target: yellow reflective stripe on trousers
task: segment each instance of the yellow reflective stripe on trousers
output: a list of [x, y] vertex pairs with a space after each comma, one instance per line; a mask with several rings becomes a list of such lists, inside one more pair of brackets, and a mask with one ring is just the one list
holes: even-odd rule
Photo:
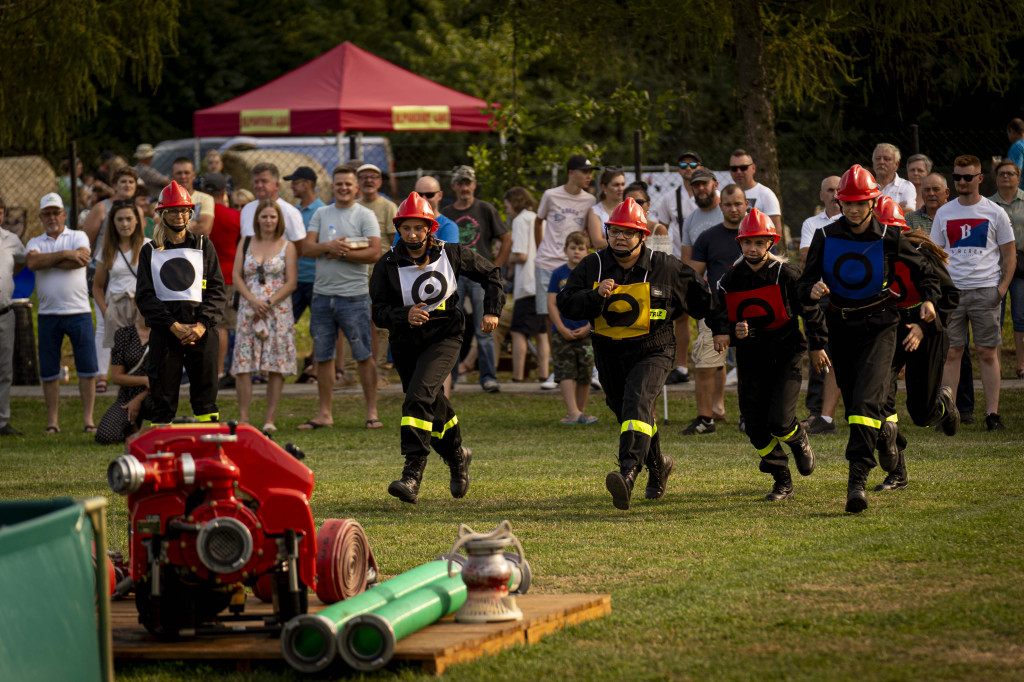
[[772, 452], [778, 444], [777, 438], [773, 437], [769, 444], [763, 448], [755, 448], [760, 456], [763, 458]]
[[852, 425], [856, 424], [877, 429], [881, 429], [882, 421], [868, 417], [857, 415], [848, 416], [848, 423]]
[[797, 433], [800, 427], [799, 426], [799, 422], [795, 428], [787, 434], [783, 436], [778, 436], [779, 440], [783, 441], [787, 441]]
[[890, 422], [897, 422], [898, 424], [898, 416], [897, 414], [893, 414], [889, 416], [888, 416], [885, 421]]
[[432, 427], [432, 423], [428, 421], [407, 416], [403, 416], [401, 422], [401, 426], [407, 426], [427, 431], [431, 431]]
[[654, 435], [656, 428], [649, 424], [638, 420], [628, 420], [622, 423], [620, 433], [624, 433], [628, 431], [638, 431], [650, 437]]
[[214, 422], [219, 420], [219, 413], [209, 413], [211, 414], [195, 415], [196, 419], [200, 422]]
[[431, 436], [438, 439], [442, 439], [447, 431], [453, 427], [459, 422], [456, 414], [444, 426], [440, 432], [432, 431]]

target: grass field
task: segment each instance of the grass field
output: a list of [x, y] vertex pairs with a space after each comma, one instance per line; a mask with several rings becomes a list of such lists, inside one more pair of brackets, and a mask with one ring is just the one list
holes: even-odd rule
[[[796, 480], [796, 499], [773, 505], [762, 501], [771, 479], [757, 471], [756, 454], [735, 427], [736, 394], [726, 396], [731, 422], [716, 435], [687, 439], [675, 435], [693, 411], [692, 394], [675, 393], [670, 406], [672, 424], [662, 427], [666, 451], [677, 460], [666, 499], [652, 503], [640, 499], [629, 512], [615, 511], [602, 482], [613, 466], [618, 428], [598, 393], [591, 409], [602, 418], [595, 426], [559, 426], [560, 401], [553, 395], [455, 393], [466, 444], [473, 448], [472, 487], [466, 499], [452, 501], [447, 490], [447, 471], [438, 457], [430, 459], [418, 506], [404, 505], [384, 493], [401, 468], [398, 446], [399, 395], [382, 396], [383, 430], [365, 431], [360, 399], [337, 396], [334, 429], [300, 433], [293, 428], [313, 414], [313, 397], [286, 398], [278, 419], [279, 439], [299, 443], [318, 479], [312, 503], [316, 519], [353, 516], [363, 524], [384, 573], [399, 573], [449, 550], [460, 521], [485, 531], [508, 517], [534, 568], [533, 592], [610, 592], [612, 615], [525, 646], [447, 670], [448, 679], [721, 680], [1024, 680], [1024, 475], [1021, 429], [1024, 424], [1024, 393], [1004, 390], [1001, 412], [1009, 430], [989, 435], [979, 423], [953, 439], [908, 425], [910, 488], [899, 492], [869, 493], [869, 510], [857, 516], [843, 514], [847, 466], [842, 456], [846, 435], [814, 439], [819, 465], [813, 476]], [[104, 468], [120, 449], [99, 447], [79, 431], [44, 437], [45, 414], [40, 401], [20, 399], [13, 402], [17, 426], [30, 435], [0, 442], [0, 498], [107, 495]], [[283, 664], [240, 673], [230, 667], [165, 664], [118, 666], [122, 680], [281, 680], [299, 677]], [[123, 498], [112, 497], [113, 545], [126, 549], [126, 513]], [[418, 679], [417, 669], [394, 666], [370, 677]], [[77, 415], [77, 407], [68, 401], [61, 407], [66, 421]], [[230, 418], [235, 406], [227, 395], [221, 412]], [[111, 399], [97, 400], [97, 420]], [[869, 485], [883, 478], [876, 468]]]

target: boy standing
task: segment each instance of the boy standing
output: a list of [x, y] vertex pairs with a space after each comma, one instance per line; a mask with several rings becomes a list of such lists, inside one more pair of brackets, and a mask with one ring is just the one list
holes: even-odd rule
[[568, 234], [565, 240], [564, 251], [568, 263], [553, 270], [547, 292], [548, 315], [551, 321], [551, 345], [555, 379], [558, 383], [567, 410], [566, 416], [559, 420], [561, 424], [591, 424], [597, 421], [598, 417], [584, 413], [589, 394], [591, 377], [594, 365], [594, 356], [590, 338], [591, 326], [587, 320], [580, 321], [564, 318], [560, 315], [556, 301], [557, 294], [563, 289], [573, 269], [589, 252], [590, 244], [588, 236], [583, 231], [576, 231]]

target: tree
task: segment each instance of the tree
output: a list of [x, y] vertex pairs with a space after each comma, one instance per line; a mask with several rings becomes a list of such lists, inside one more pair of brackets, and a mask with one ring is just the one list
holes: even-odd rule
[[0, 139], [0, 146], [31, 149], [61, 145], [67, 140], [69, 130], [95, 113], [102, 93], [113, 89], [126, 74], [138, 85], [159, 83], [165, 52], [175, 50], [177, 37], [179, 0], [149, 3], [132, 0], [49, 0], [7, 0], [0, 4]]

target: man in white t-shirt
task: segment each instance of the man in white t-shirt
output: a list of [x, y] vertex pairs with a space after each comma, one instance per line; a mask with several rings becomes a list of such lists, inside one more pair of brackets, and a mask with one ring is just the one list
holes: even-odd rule
[[[818, 372], [812, 363], [808, 376], [808, 386], [805, 404], [810, 414], [804, 425], [809, 435], [835, 435], [837, 431], [833, 422], [840, 395], [834, 374]], [[815, 232], [836, 220], [841, 211], [836, 195], [841, 180], [840, 176], [830, 176], [823, 179], [820, 187], [819, 198], [823, 207], [822, 212], [808, 218], [803, 222], [799, 248], [801, 269], [806, 265], [807, 252]], [[825, 296], [817, 303], [823, 310], [827, 309], [829, 297]]]
[[682, 184], [673, 191], [666, 193], [652, 206], [648, 217], [667, 226], [670, 234], [673, 252], [677, 258], [681, 258], [680, 248], [685, 220], [697, 207], [692, 186], [692, 175], [698, 169], [703, 167], [702, 157], [696, 151], [684, 151], [679, 156], [677, 162], [677, 171], [682, 179]]
[[780, 204], [776, 195], [771, 189], [755, 181], [754, 178], [757, 168], [752, 156], [745, 149], [736, 149], [731, 154], [729, 164], [730, 173], [734, 183], [743, 189], [750, 208], [757, 208], [771, 218], [778, 234], [783, 235], [783, 229]]
[[820, 187], [819, 198], [823, 207], [821, 212], [806, 219], [802, 225], [799, 250], [801, 269], [805, 265], [807, 252], [815, 231], [834, 221], [840, 215], [840, 206], [835, 197], [841, 180], [839, 176], [830, 176], [823, 179]]
[[534, 223], [534, 234], [537, 251], [535, 263], [536, 314], [547, 316], [547, 293], [552, 271], [567, 263], [564, 251], [565, 238], [572, 231], [586, 231], [586, 221], [589, 210], [597, 201], [593, 194], [586, 191], [592, 182], [594, 167], [584, 154], [571, 156], [567, 163], [568, 177], [565, 185], [545, 190]]
[[48, 417], [47, 434], [60, 433], [58, 414], [59, 394], [58, 381], [61, 375], [61, 347], [65, 335], [70, 339], [77, 371], [85, 432], [95, 433], [93, 414], [95, 391], [95, 377], [99, 374], [91, 311], [87, 287], [86, 266], [90, 259], [89, 239], [85, 232], [65, 228], [66, 213], [60, 196], [54, 192], [42, 197], [39, 214], [45, 233], [30, 240], [26, 246], [26, 266], [36, 273], [36, 290], [38, 297], [38, 341], [40, 375]]
[[379, 224], [374, 212], [356, 202], [357, 179], [355, 169], [347, 166], [335, 167], [332, 179], [333, 203], [318, 209], [311, 219], [305, 245], [306, 255], [316, 259], [316, 272], [310, 309], [310, 332], [313, 338], [317, 375], [319, 406], [317, 415], [298, 427], [301, 431], [317, 429], [333, 424], [332, 399], [335, 376], [335, 357], [339, 331], [345, 335], [351, 345], [352, 357], [357, 362], [359, 376], [366, 403], [366, 427], [372, 429], [382, 427], [377, 410], [377, 371], [371, 338], [370, 299], [368, 281], [369, 269], [382, 255]]
[[872, 163], [875, 177], [878, 184], [881, 188], [882, 195], [889, 196], [895, 200], [903, 207], [905, 213], [910, 213], [917, 209], [917, 190], [911, 182], [898, 176], [897, 171], [900, 165], [901, 157], [900, 150], [894, 145], [887, 143], [881, 143], [876, 146], [872, 156]]
[[1017, 268], [1014, 236], [1008, 216], [1000, 206], [980, 195], [979, 188], [983, 178], [980, 159], [971, 155], [962, 155], [955, 160], [953, 178], [958, 197], [939, 208], [935, 215], [930, 235], [932, 241], [945, 250], [949, 257], [948, 270], [950, 277], [961, 293], [959, 306], [952, 314], [948, 326], [950, 348], [947, 355], [942, 383], [947, 386], [958, 386], [961, 358], [968, 339], [968, 323], [972, 331], [979, 360], [986, 405], [986, 425], [989, 431], [1005, 429], [998, 413], [1000, 388], [1001, 304]]
[[196, 175], [194, 169], [194, 162], [187, 157], [178, 157], [172, 163], [171, 179], [186, 189], [189, 193], [191, 199], [195, 206], [193, 221], [188, 230], [194, 234], [209, 237], [212, 232], [215, 212], [213, 196], [193, 188]]
[[265, 200], [276, 201], [280, 208], [285, 219], [284, 237], [294, 244], [299, 258], [303, 255], [306, 233], [305, 223], [299, 210], [279, 196], [280, 174], [278, 168], [273, 163], [260, 163], [252, 168], [253, 193], [255, 200], [246, 204], [241, 210], [240, 220], [241, 228], [240, 235], [241, 239], [254, 235], [254, 224], [256, 209], [260, 201]]

